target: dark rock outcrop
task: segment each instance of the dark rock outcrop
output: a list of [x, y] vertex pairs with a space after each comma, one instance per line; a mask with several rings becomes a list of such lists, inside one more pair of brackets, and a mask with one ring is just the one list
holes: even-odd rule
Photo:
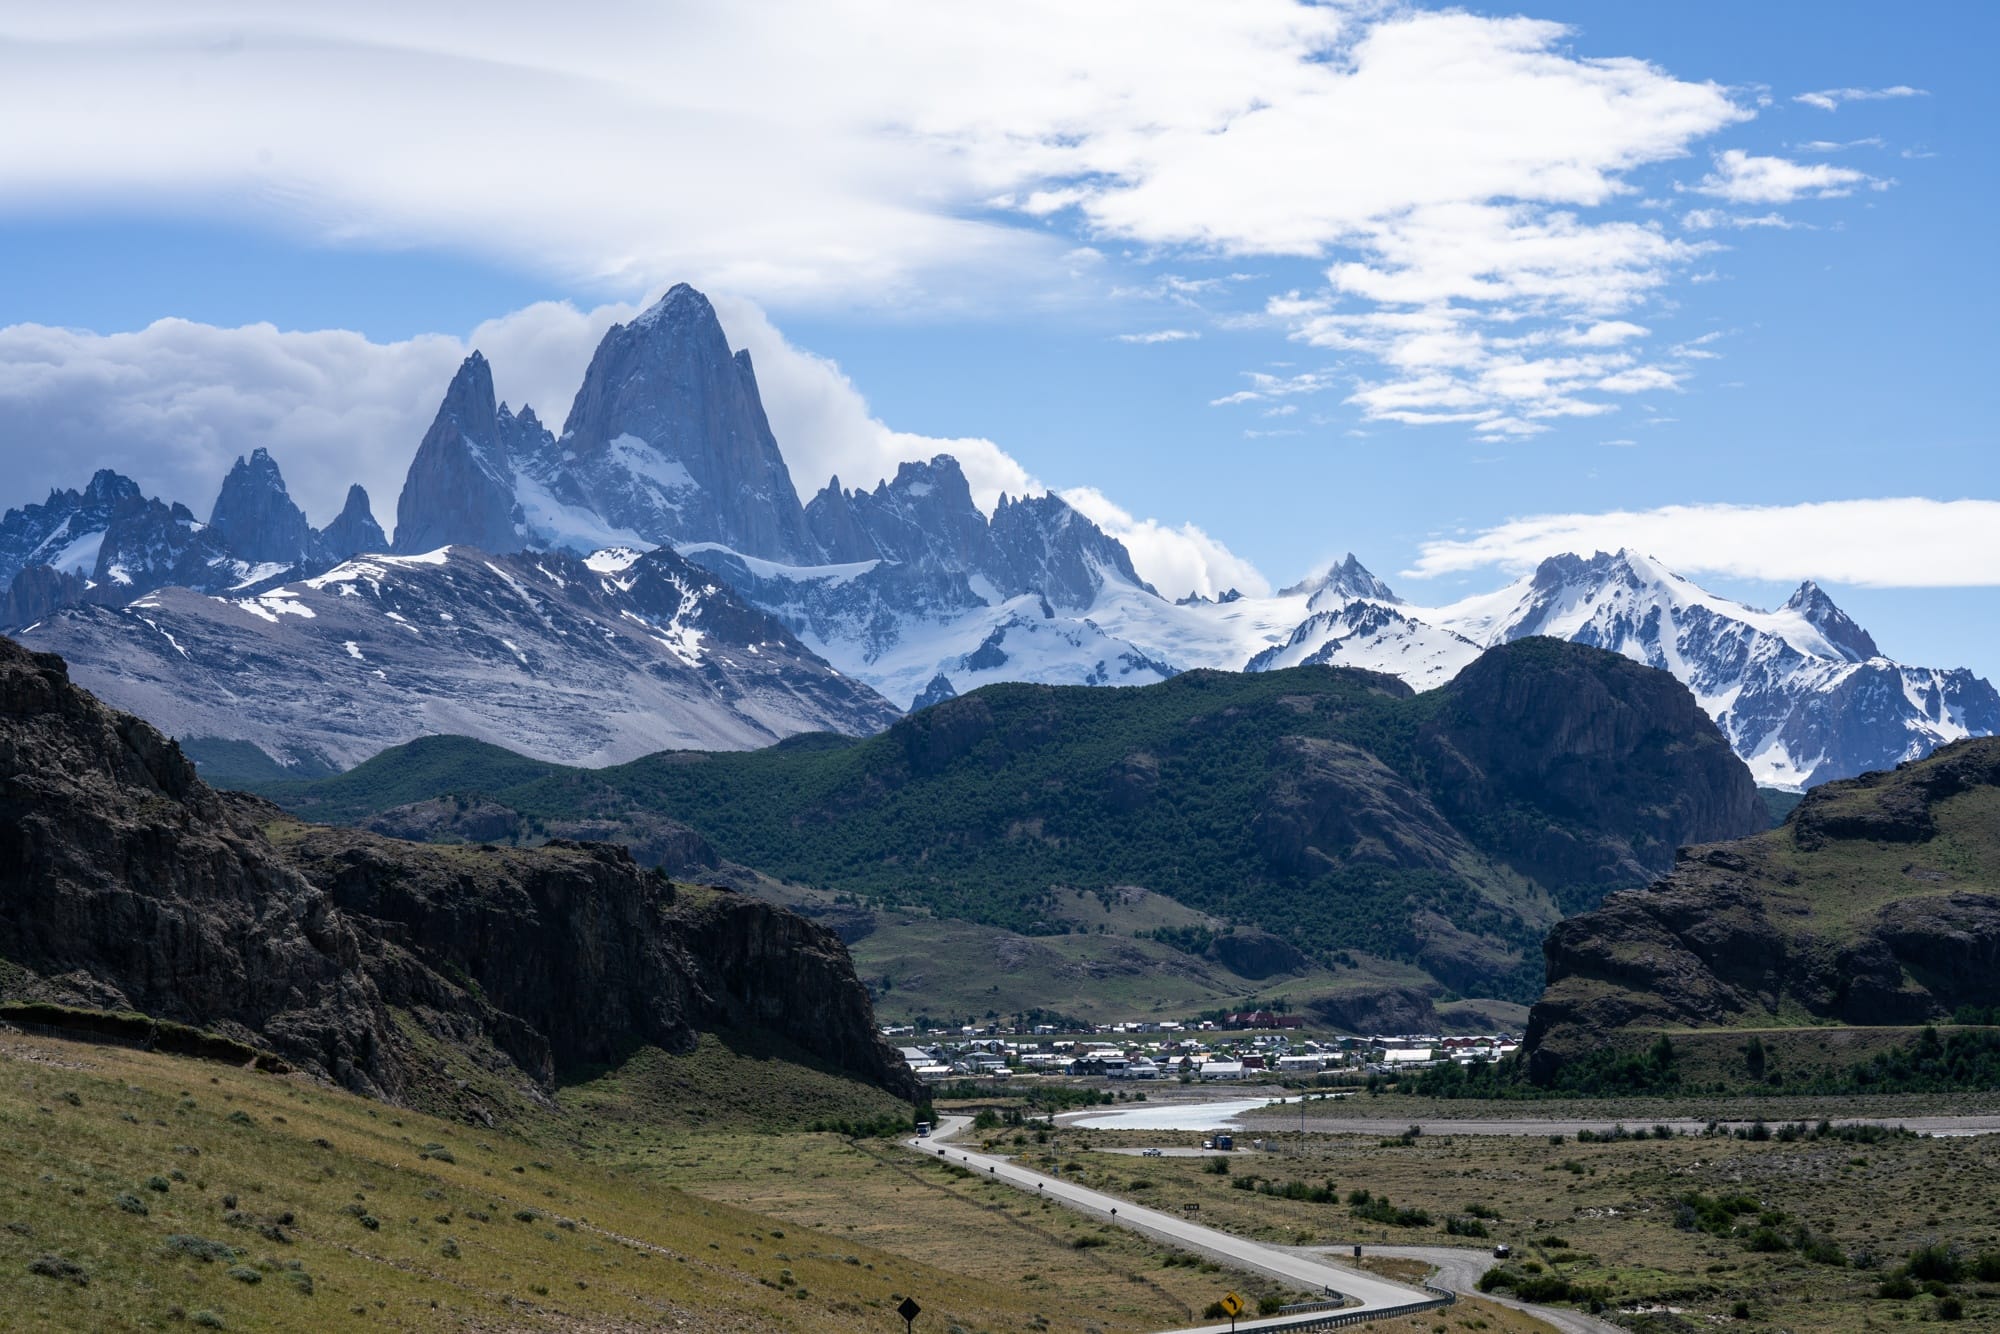
[[210, 790], [174, 745], [138, 719], [112, 712], [69, 682], [61, 660], [0, 639], [0, 961], [0, 989], [10, 997], [139, 1010], [273, 1048], [290, 1061], [356, 1089], [402, 1100], [440, 1091], [434, 1057], [417, 1052], [396, 1015], [490, 1068], [496, 1056], [542, 1089], [572, 1063], [608, 1060], [637, 1042], [685, 1051], [705, 1029], [752, 1026], [776, 1032], [836, 1066], [910, 1095], [909, 1075], [876, 1036], [866, 995], [836, 937], [793, 914], [735, 894], [678, 888], [619, 848], [566, 842], [521, 850], [422, 847], [360, 832], [304, 827], [258, 799]]
[[933, 677], [924, 690], [914, 698], [909, 711], [913, 712], [956, 697], [958, 693], [947, 675], [940, 673]]
[[63, 607], [78, 603], [87, 595], [90, 585], [83, 576], [44, 564], [27, 566], [17, 573], [8, 589], [4, 610], [0, 610], [0, 626], [16, 627], [28, 625]]
[[342, 512], [316, 535], [316, 551], [323, 561], [333, 563], [357, 554], [389, 551], [388, 538], [373, 515], [367, 491], [358, 483], [350, 486]]
[[412, 555], [459, 543], [495, 553], [511, 552], [525, 546], [522, 515], [516, 502], [514, 474], [507, 436], [514, 419], [502, 417], [495, 396], [490, 364], [477, 350], [462, 363], [414, 457], [398, 502], [394, 550]]
[[1364, 1035], [1383, 1034], [1434, 1033], [1441, 1031], [1443, 1024], [1430, 995], [1414, 987], [1382, 987], [1341, 993], [1312, 1000], [1308, 1008], [1319, 1019], [1347, 1032]]
[[1267, 931], [1255, 929], [1244, 929], [1220, 934], [1213, 938], [1205, 952], [1207, 957], [1246, 979], [1261, 980], [1281, 974], [1305, 971], [1311, 965], [1308, 957], [1289, 942]]
[[1812, 789], [1785, 826], [1752, 837], [1686, 850], [1671, 874], [1648, 889], [1613, 894], [1598, 910], [1562, 922], [1546, 939], [1547, 988], [1532, 1012], [1527, 1038], [1531, 1073], [1547, 1078], [1567, 1058], [1599, 1044], [1619, 1028], [1759, 1026], [1798, 1016], [1861, 1025], [1920, 1023], [1947, 1016], [1960, 1006], [2000, 1004], [2000, 867], [1992, 861], [1991, 812], [2000, 797], [2000, 738], [1958, 742], [1919, 762]]
[[259, 447], [246, 458], [239, 456], [223, 481], [208, 524], [231, 554], [253, 566], [268, 564], [289, 568], [304, 566], [313, 556], [314, 534], [303, 511], [292, 501], [279, 469], [267, 450]]
[[[1765, 826], [1764, 808], [1749, 772], [1687, 688], [1672, 677], [1615, 654], [1585, 650], [1553, 639], [1522, 640], [1481, 656], [1442, 691], [1445, 703], [1420, 739], [1431, 774], [1430, 794], [1455, 822], [1474, 821], [1494, 834], [1489, 844], [1527, 874], [1552, 886], [1599, 887], [1637, 882], [1666, 872], [1682, 845], [1742, 836]], [[1545, 817], [1514, 821], [1508, 813], [1528, 807]]]

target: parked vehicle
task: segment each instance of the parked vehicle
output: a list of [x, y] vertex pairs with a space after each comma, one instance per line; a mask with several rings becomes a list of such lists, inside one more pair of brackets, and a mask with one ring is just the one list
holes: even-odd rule
[[1144, 1149], [1141, 1156], [1148, 1157], [1163, 1157], [1163, 1151], [1159, 1148], [1154, 1147]]
[[1233, 1135], [1227, 1134], [1222, 1134], [1214, 1136], [1214, 1149], [1226, 1151], [1233, 1151]]
[[917, 1132], [920, 1137], [927, 1137], [931, 1134], [932, 1127], [931, 1123], [927, 1121], [921, 1121], [917, 1123]]
[[1201, 1148], [1205, 1150], [1212, 1150], [1215, 1146], [1214, 1141], [1208, 1138], [1204, 1138], [1201, 1143]]
[[1509, 1245], [1503, 1243], [1495, 1246], [1493, 1252], [1496, 1259], [1506, 1259], [1511, 1257], [1512, 1251]]

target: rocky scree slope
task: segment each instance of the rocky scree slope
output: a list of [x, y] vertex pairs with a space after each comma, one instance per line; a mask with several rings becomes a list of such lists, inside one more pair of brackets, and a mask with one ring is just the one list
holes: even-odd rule
[[1677, 845], [1761, 828], [1762, 809], [1748, 773], [1674, 679], [1603, 651], [1537, 639], [1499, 648], [1445, 689], [1416, 697], [1394, 677], [1324, 667], [1255, 674], [1196, 672], [1135, 690], [999, 685], [942, 702], [863, 742], [806, 736], [750, 754], [671, 752], [603, 771], [546, 771], [483, 748], [424, 743], [388, 753], [343, 776], [273, 792], [312, 818], [356, 820], [455, 793], [542, 821], [642, 811], [692, 827], [721, 858], [817, 886], [1033, 934], [1052, 930], [1049, 895], [1139, 885], [1246, 928], [1260, 928], [1321, 962], [1350, 949], [1416, 962], [1450, 991], [1528, 999], [1538, 979], [1537, 942], [1562, 914], [1665, 871]]
[[1567, 1058], [1597, 1047], [1608, 1032], [1624, 1028], [1755, 1027], [1822, 1022], [1869, 1025], [1922, 1023], [1948, 1016], [1960, 1006], [2000, 1004], [2000, 739], [1979, 738], [1943, 747], [1924, 760], [1811, 789], [1783, 827], [1740, 840], [1686, 849], [1669, 875], [1647, 888], [1612, 895], [1596, 910], [1563, 922], [1547, 937], [1547, 989], [1533, 1009], [1527, 1041], [1531, 1072], [1545, 1075]]
[[63, 662], [0, 638], [0, 995], [141, 1012], [268, 1046], [297, 1065], [369, 1094], [481, 1114], [480, 1083], [442, 1075], [440, 1053], [518, 1093], [539, 1096], [571, 1065], [612, 1061], [639, 1043], [686, 1051], [702, 1030], [753, 1026], [781, 1036], [831, 1066], [909, 1094], [908, 1073], [877, 1037], [866, 993], [835, 936], [792, 914], [733, 894], [676, 886], [617, 847], [563, 842], [528, 851], [424, 847], [356, 831], [311, 829], [254, 798], [209, 789], [174, 745], [136, 717], [114, 712], [69, 682]]
[[866, 686], [833, 672], [780, 625], [671, 551], [601, 553], [589, 562], [556, 552], [492, 557], [466, 547], [414, 557], [360, 556], [312, 578], [226, 598], [167, 588], [119, 608], [88, 606], [58, 611], [22, 635], [23, 643], [65, 656], [81, 684], [178, 736], [204, 764], [218, 739], [252, 743], [277, 762], [315, 772], [342, 768], [428, 732], [491, 738], [540, 757], [582, 763], [618, 762], [665, 747], [749, 748], [801, 731], [874, 732], [898, 712]]

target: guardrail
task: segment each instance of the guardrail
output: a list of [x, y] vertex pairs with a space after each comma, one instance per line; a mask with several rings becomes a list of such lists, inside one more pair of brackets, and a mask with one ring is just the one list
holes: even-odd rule
[[[1335, 1309], [1324, 1303], [1299, 1303], [1282, 1309], [1272, 1317], [1244, 1327], [1243, 1334], [1273, 1334], [1277, 1331], [1312, 1330], [1345, 1327], [1443, 1309], [1455, 1305], [1457, 1295], [1426, 1282], [1423, 1289], [1435, 1295], [1431, 1299], [1392, 1307]], [[1304, 1318], [1289, 1318], [1294, 1312]], [[1314, 1314], [1314, 1308], [1328, 1308]]]

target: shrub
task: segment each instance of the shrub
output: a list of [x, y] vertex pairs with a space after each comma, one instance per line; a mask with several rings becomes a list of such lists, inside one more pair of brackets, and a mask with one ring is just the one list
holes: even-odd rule
[[1484, 1238], [1491, 1236], [1489, 1231], [1479, 1219], [1454, 1217], [1446, 1219], [1445, 1228], [1448, 1235]]
[[234, 1261], [241, 1253], [237, 1249], [226, 1244], [190, 1234], [170, 1234], [162, 1245], [168, 1252], [188, 1257], [206, 1263], [216, 1261]]
[[262, 1274], [254, 1268], [242, 1265], [235, 1265], [226, 1271], [229, 1277], [247, 1285], [255, 1285], [262, 1282]]
[[1935, 1311], [1937, 1318], [1942, 1321], [1956, 1321], [1963, 1318], [1964, 1310], [1962, 1300], [1957, 1295], [1948, 1295], [1937, 1299]]
[[445, 1258], [452, 1259], [460, 1258], [461, 1254], [460, 1246], [454, 1238], [447, 1236], [442, 1241], [439, 1248], [439, 1254]]
[[150, 1211], [147, 1205], [135, 1195], [128, 1193], [122, 1193], [115, 1197], [114, 1201], [118, 1207], [126, 1212], [142, 1216], [149, 1215]]
[[1911, 1254], [1903, 1269], [1914, 1280], [1954, 1283], [1963, 1279], [1965, 1264], [1953, 1249], [1942, 1243], [1932, 1243]]
[[189, 1318], [194, 1325], [209, 1329], [227, 1329], [226, 1324], [222, 1317], [211, 1310], [203, 1309], [194, 1312]]
[[89, 1281], [87, 1273], [81, 1265], [60, 1256], [45, 1254], [29, 1262], [27, 1269], [32, 1274], [65, 1280], [80, 1286], [87, 1286]]
[[1877, 1296], [1882, 1299], [1897, 1300], [1906, 1300], [1914, 1297], [1919, 1290], [1909, 1277], [1897, 1273], [1885, 1279], [1877, 1286]]
[[1231, 1169], [1229, 1159], [1221, 1156], [1213, 1156], [1204, 1160], [1203, 1171], [1210, 1174], [1221, 1175], [1228, 1175]]
[[157, 1192], [164, 1193], [170, 1191], [170, 1183], [167, 1178], [156, 1174], [148, 1177], [143, 1183], [144, 1188]]
[[1101, 1247], [1108, 1244], [1107, 1239], [1099, 1234], [1087, 1233], [1072, 1239], [1071, 1245], [1073, 1249], [1084, 1250]]

